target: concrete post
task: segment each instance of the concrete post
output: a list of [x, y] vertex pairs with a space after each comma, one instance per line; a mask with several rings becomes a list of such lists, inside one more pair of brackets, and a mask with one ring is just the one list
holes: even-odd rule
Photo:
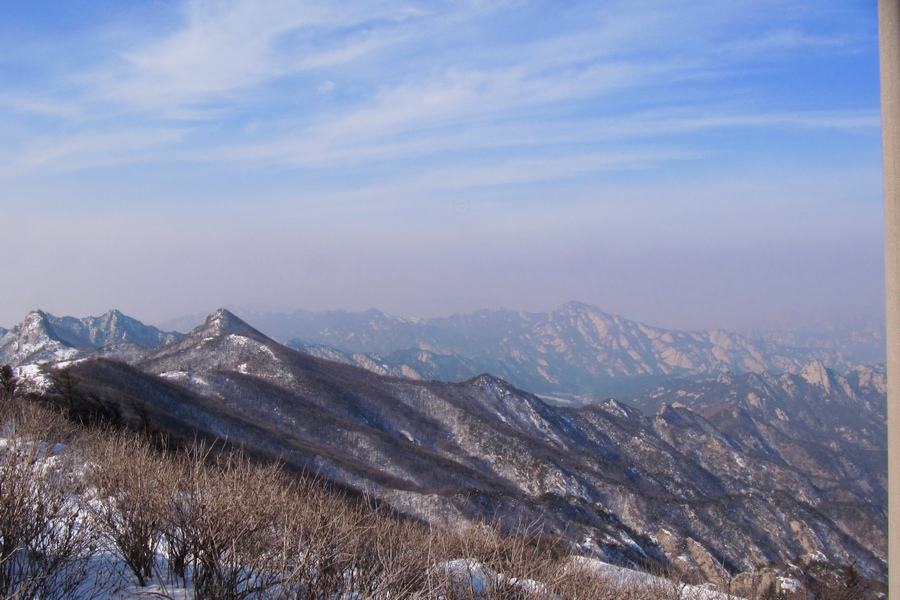
[[888, 535], [889, 597], [895, 600], [900, 599], [900, 475], [900, 370], [900, 0], [879, 0], [878, 7], [883, 154], [887, 326], [888, 430], [888, 485], [889, 495], [888, 518], [889, 522]]

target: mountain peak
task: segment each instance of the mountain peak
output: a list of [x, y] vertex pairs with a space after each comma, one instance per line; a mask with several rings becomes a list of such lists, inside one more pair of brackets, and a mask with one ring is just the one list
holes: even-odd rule
[[489, 373], [483, 373], [464, 381], [463, 385], [471, 389], [490, 390], [498, 390], [511, 391], [516, 389], [513, 385], [506, 381]]
[[824, 363], [820, 360], [815, 360], [804, 367], [800, 372], [800, 376], [809, 383], [822, 388], [826, 391], [830, 391], [831, 386], [830, 383], [829, 371]]
[[485, 372], [475, 376], [465, 381], [464, 385], [472, 387], [487, 385], [496, 385], [504, 382], [495, 376]]
[[570, 300], [563, 305], [563, 308], [566, 308], [574, 310], [593, 310], [595, 308], [581, 301], [575, 300]]
[[584, 302], [576, 300], [570, 300], [557, 310], [566, 310], [571, 312], [588, 313], [611, 318], [622, 318], [611, 314], [596, 306], [588, 304]]
[[28, 313], [23, 321], [22, 326], [23, 329], [32, 329], [36, 327], [47, 327], [48, 319], [48, 314], [38, 308]]
[[630, 418], [640, 414], [640, 411], [614, 399], [615, 398], [609, 398], [599, 403], [597, 406], [606, 412], [614, 414], [621, 417]]
[[116, 309], [110, 309], [103, 316], [98, 319], [101, 323], [114, 328], [122, 323], [127, 322], [128, 317]]
[[206, 318], [204, 325], [226, 328], [236, 324], [246, 324], [229, 310], [224, 308], [220, 308]]
[[234, 334], [249, 337], [254, 337], [267, 338], [262, 333], [252, 327], [244, 321], [225, 308], [220, 308], [207, 317], [203, 325], [199, 328], [218, 335], [225, 335]]
[[19, 338], [29, 344], [36, 344], [41, 339], [58, 341], [58, 338], [53, 329], [51, 322], [52, 315], [40, 310], [35, 310], [27, 314], [19, 328]]

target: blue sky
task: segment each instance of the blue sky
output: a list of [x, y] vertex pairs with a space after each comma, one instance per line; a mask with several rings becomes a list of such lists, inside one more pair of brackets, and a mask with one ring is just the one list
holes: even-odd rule
[[883, 314], [883, 251], [876, 8], [875, 0], [635, 2], [521, 1], [387, 2], [221, 1], [71, 2], [6, 2], [0, 25], [0, 246], [14, 281], [0, 295], [0, 324], [9, 328], [33, 308], [85, 317], [115, 307], [148, 322], [250, 302], [304, 310], [379, 308], [392, 314], [430, 316], [490, 307], [546, 311], [574, 298], [649, 324], [681, 328], [746, 327], [787, 318], [810, 319]]

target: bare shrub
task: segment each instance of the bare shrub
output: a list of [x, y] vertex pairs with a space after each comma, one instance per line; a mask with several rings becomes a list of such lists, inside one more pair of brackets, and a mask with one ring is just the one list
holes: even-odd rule
[[285, 522], [284, 546], [286, 553], [293, 558], [289, 575], [281, 585], [277, 598], [290, 598], [338, 597], [350, 585], [344, 576], [353, 565], [353, 539], [362, 516], [358, 511], [352, 509], [344, 497], [326, 491], [304, 477], [288, 497], [287, 513], [289, 517]]
[[11, 396], [0, 395], [0, 423], [3, 427], [4, 435], [23, 436], [31, 440], [36, 440], [52, 445], [58, 442], [67, 442], [75, 438], [78, 432], [76, 427], [57, 411], [49, 409], [35, 396], [17, 393]]
[[433, 530], [433, 546], [428, 581], [429, 597], [444, 597], [462, 600], [472, 598], [494, 598], [527, 599], [548, 597], [548, 587], [538, 579], [553, 572], [552, 566], [556, 558], [549, 548], [525, 527], [513, 534], [505, 533], [498, 525], [475, 525], [445, 530], [439, 529]]
[[[186, 568], [190, 569], [195, 597], [237, 600], [264, 593], [281, 584], [285, 578], [285, 542], [283, 517], [290, 486], [282, 475], [280, 467], [255, 465], [239, 452], [213, 455], [208, 447], [201, 446], [191, 451], [187, 461], [187, 477], [180, 480], [186, 485], [171, 496], [175, 511], [167, 526], [166, 540], [175, 542], [177, 553], [183, 553]], [[206, 464], [210, 458], [215, 464]]]
[[278, 544], [268, 562], [262, 567], [274, 575], [280, 574], [282, 578], [260, 594], [262, 598], [287, 599], [359, 597], [372, 598], [423, 597], [419, 594], [423, 586], [428, 563], [429, 531], [419, 524], [397, 518], [364, 502], [350, 500], [340, 493], [327, 489], [316, 479], [301, 475], [282, 485], [282, 491], [276, 495], [275, 503], [283, 503], [275, 532]]
[[364, 530], [358, 541], [359, 547], [371, 558], [367, 563], [368, 568], [363, 570], [363, 584], [357, 589], [365, 597], [381, 598], [386, 597], [405, 597], [424, 587], [428, 565], [428, 549], [431, 545], [431, 532], [420, 524], [398, 519], [380, 512], [373, 512], [371, 527]]
[[[326, 545], [307, 536], [308, 546], [315, 559], [314, 564], [331, 565], [330, 585], [333, 590], [345, 594], [355, 594], [366, 598], [409, 597], [412, 593], [420, 590], [425, 582], [428, 564], [429, 531], [419, 524], [404, 520], [363, 502], [354, 502], [338, 497], [341, 506], [336, 507], [339, 518], [335, 519], [330, 543]], [[321, 522], [328, 514], [310, 515]]]
[[47, 600], [67, 598], [92, 597], [95, 591], [87, 582], [91, 574], [86, 568], [96, 549], [95, 540], [89, 531], [80, 527], [81, 513], [78, 505], [72, 498], [71, 466], [65, 463], [66, 456], [50, 452], [40, 438], [24, 434], [13, 425], [7, 425], [5, 445], [0, 451], [0, 595], [20, 599], [42, 598]]
[[819, 563], [808, 566], [806, 574], [807, 578], [807, 586], [818, 600], [861, 600], [875, 595], [870, 592], [868, 583], [856, 568], [855, 564], [837, 565]]
[[549, 586], [549, 590], [558, 597], [576, 600], [627, 600], [629, 596], [626, 583], [614, 577], [607, 573], [587, 568], [576, 562], [567, 562], [556, 565], [556, 571]]
[[188, 536], [193, 515], [194, 503], [191, 499], [188, 491], [192, 488], [190, 477], [193, 470], [186, 456], [181, 455], [170, 457], [171, 485], [164, 500], [165, 519], [161, 525], [161, 536], [165, 545], [169, 580], [180, 581], [182, 586], [187, 586], [187, 573], [189, 562], [192, 557], [192, 541]]
[[166, 508], [167, 490], [172, 483], [168, 459], [154, 451], [145, 440], [132, 435], [103, 431], [98, 431], [84, 444], [89, 465], [87, 472], [87, 481], [96, 487], [97, 499], [92, 505], [93, 522], [105, 538], [111, 542], [119, 557], [135, 576], [140, 586], [147, 586], [155, 571], [157, 551], [160, 545]]

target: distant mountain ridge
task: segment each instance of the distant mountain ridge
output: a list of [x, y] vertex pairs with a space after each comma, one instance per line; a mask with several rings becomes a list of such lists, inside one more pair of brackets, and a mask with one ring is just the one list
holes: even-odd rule
[[883, 320], [869, 319], [857, 316], [848, 318], [828, 321], [819, 320], [809, 323], [791, 322], [778, 324], [767, 329], [757, 329], [746, 334], [752, 339], [785, 346], [815, 348], [825, 348], [840, 352], [845, 356], [862, 364], [878, 364], [886, 362], [885, 324]]
[[460, 381], [487, 371], [516, 385], [557, 401], [598, 399], [623, 394], [678, 376], [705, 376], [722, 372], [796, 372], [816, 359], [831, 368], [844, 371], [863, 363], [836, 347], [806, 348], [789, 346], [773, 341], [757, 341], [727, 330], [689, 332], [662, 329], [606, 313], [585, 303], [571, 302], [550, 313], [528, 313], [503, 309], [478, 311], [472, 314], [438, 318], [397, 318], [373, 309], [359, 313], [332, 311], [317, 313], [298, 311], [289, 315], [256, 313], [259, 329], [289, 346], [325, 358], [358, 365], [378, 373], [409, 378]]
[[[333, 361], [357, 365], [379, 374], [426, 380], [463, 381], [486, 371], [560, 404], [576, 404], [639, 393], [673, 377], [701, 377], [726, 372], [797, 372], [814, 360], [839, 371], [848, 371], [861, 362], [843, 352], [839, 344], [818, 348], [795, 347], [772, 341], [757, 341], [727, 330], [689, 332], [661, 329], [606, 313], [583, 303], [571, 302], [550, 313], [528, 313], [503, 309], [478, 311], [472, 314], [430, 319], [392, 317], [374, 309], [360, 313], [333, 311], [318, 313], [300, 311], [290, 314], [255, 312], [254, 316], [260, 319], [259, 330], [293, 348]], [[58, 317], [36, 310], [11, 330], [0, 330], [0, 360], [11, 364], [71, 359], [103, 349], [103, 353], [121, 354], [169, 343], [182, 334], [161, 331], [113, 310], [100, 317]], [[870, 350], [862, 333], [856, 344]], [[873, 356], [859, 350], [855, 356]]]

